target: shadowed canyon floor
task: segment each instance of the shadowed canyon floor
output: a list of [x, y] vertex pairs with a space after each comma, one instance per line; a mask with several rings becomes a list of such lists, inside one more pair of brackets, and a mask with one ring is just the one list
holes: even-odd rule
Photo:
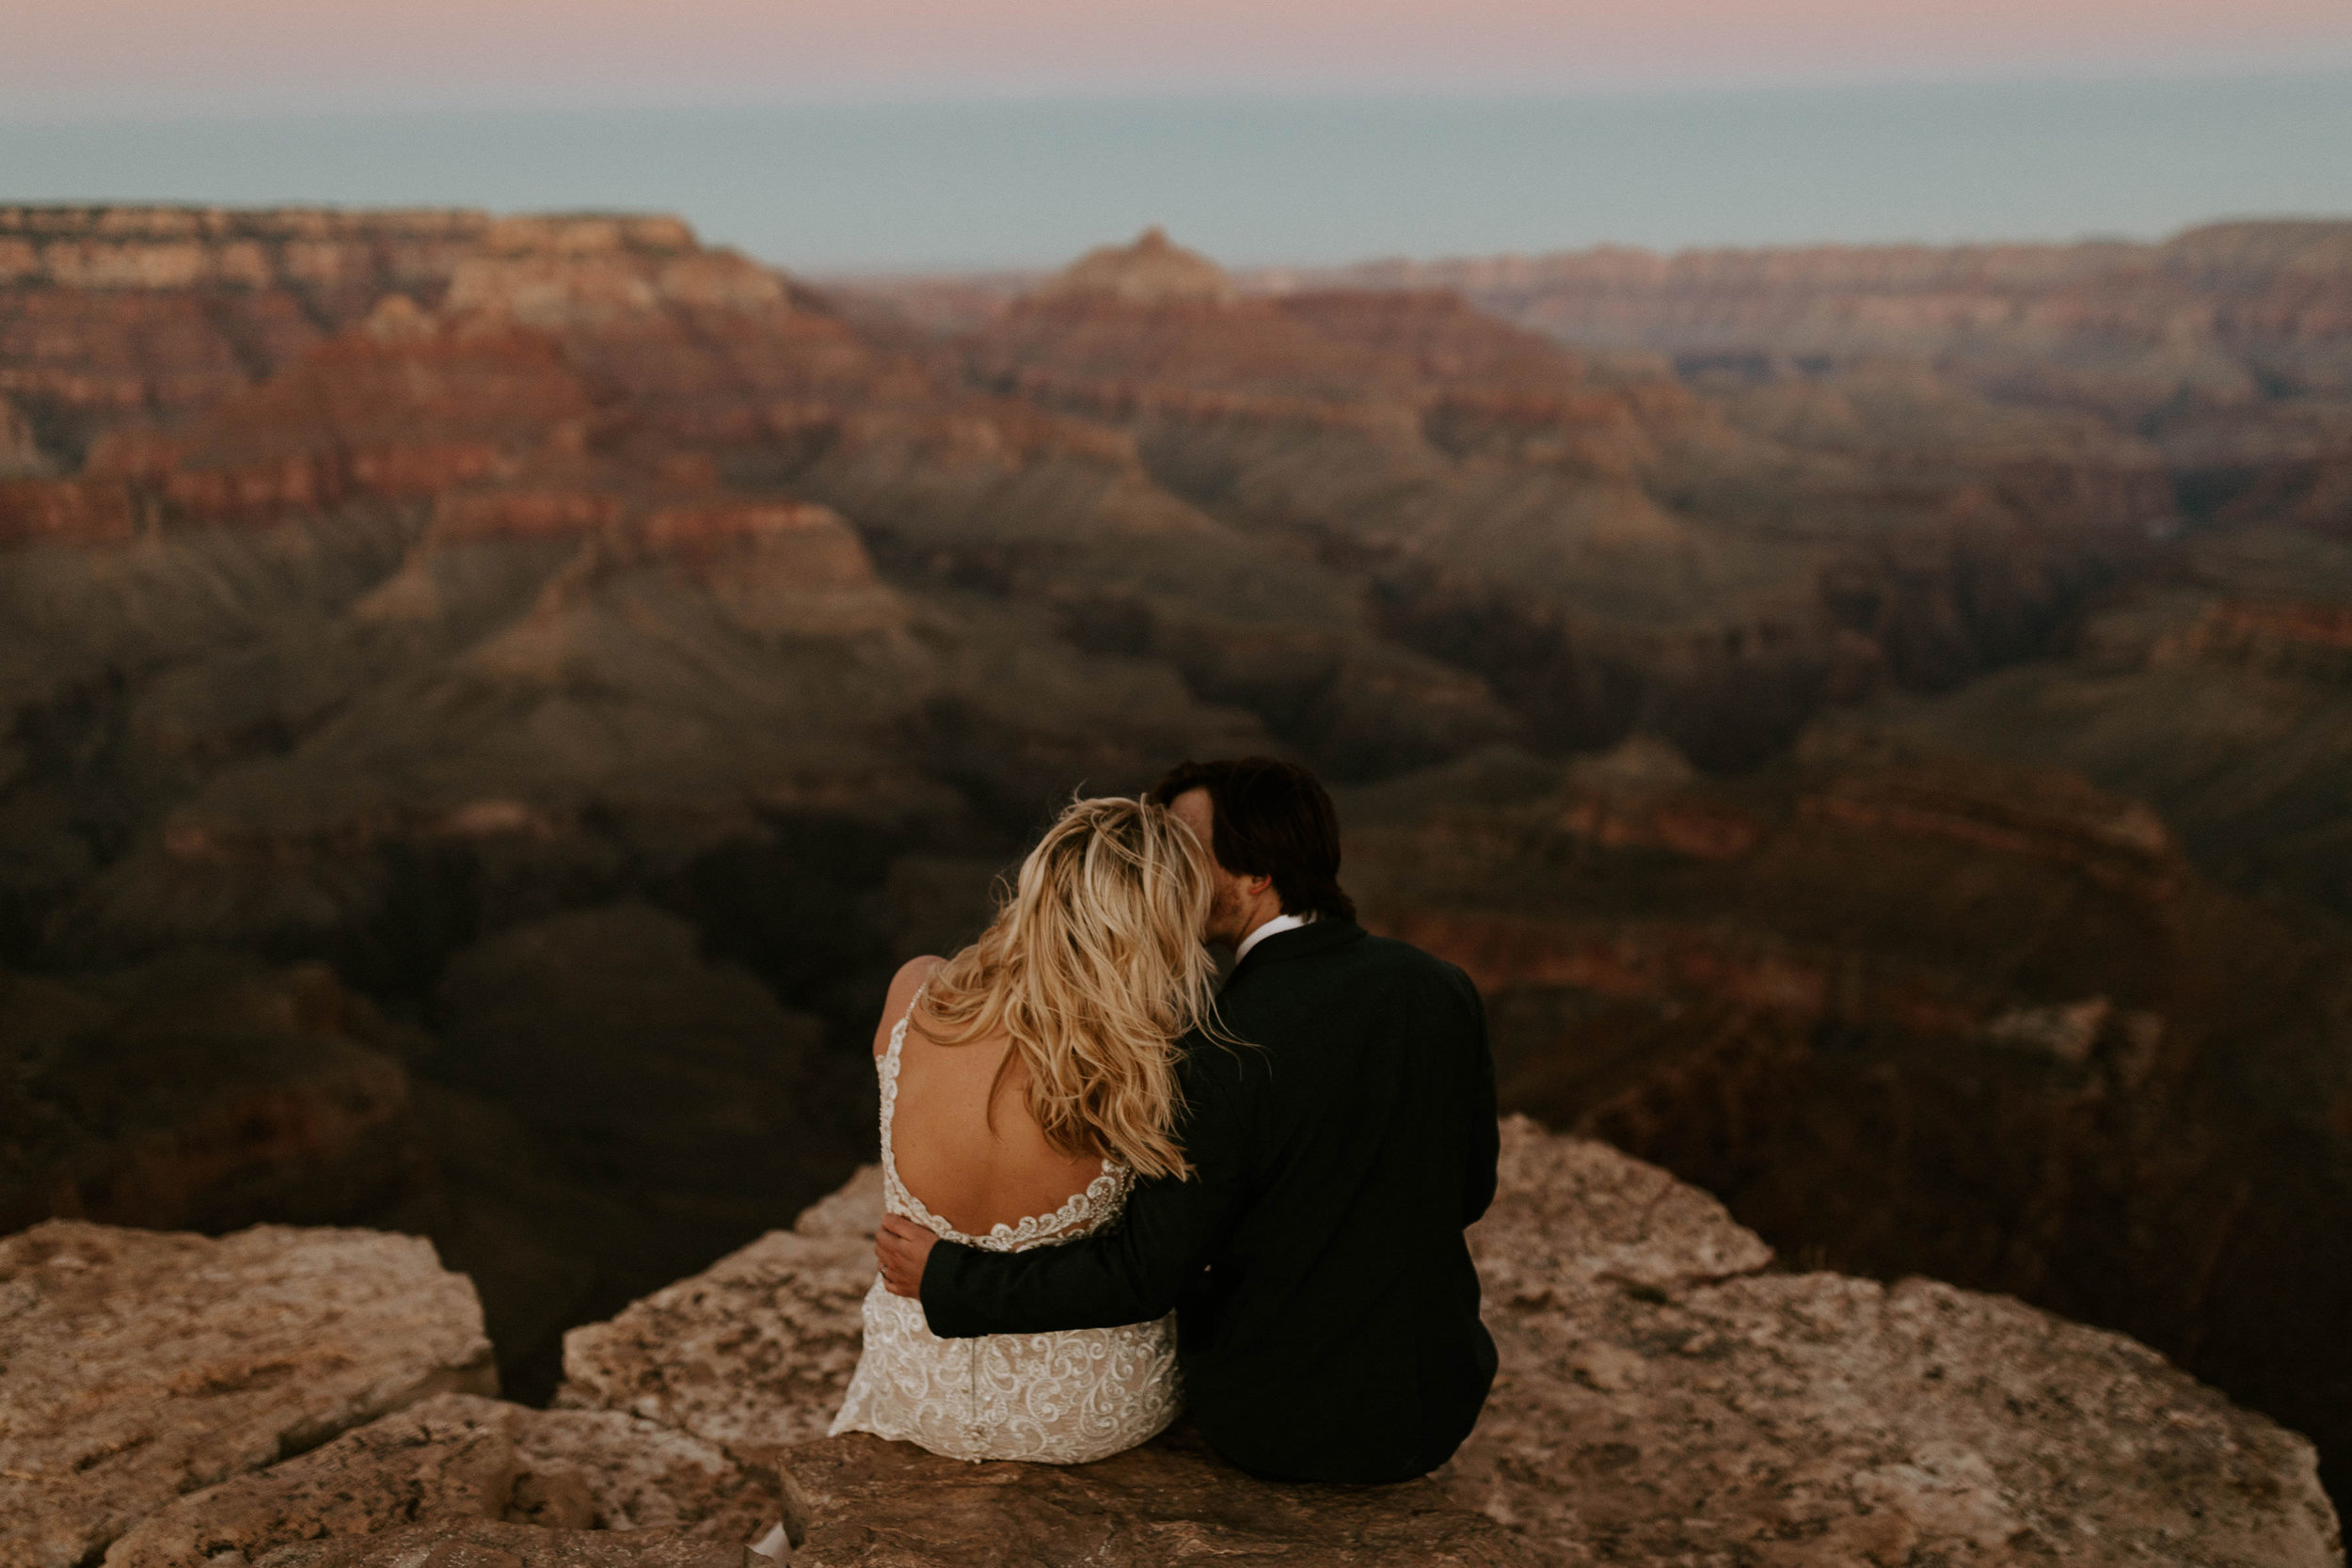
[[1712, 1190], [1787, 1257], [1887, 1280], [1920, 1273], [2126, 1332], [2318, 1442], [2331, 1483], [2352, 1477], [2352, 262], [2344, 225], [2224, 225], [2157, 245], [1577, 257], [1305, 277], [1233, 277], [1153, 233], [1023, 290], [809, 287], [652, 216], [3, 208], [0, 225], [0, 1229], [54, 1217], [226, 1232], [261, 1221], [369, 1226], [423, 1235], [477, 1284], [510, 1395], [551, 1396], [564, 1336], [774, 1230], [863, 1158], [871, 1135], [870, 1012], [897, 961], [969, 939], [994, 875], [1072, 788], [1133, 791], [1180, 756], [1274, 751], [1344, 784], [1351, 880], [1375, 921], [1465, 964], [1488, 991], [1510, 1106], [1616, 1143]]

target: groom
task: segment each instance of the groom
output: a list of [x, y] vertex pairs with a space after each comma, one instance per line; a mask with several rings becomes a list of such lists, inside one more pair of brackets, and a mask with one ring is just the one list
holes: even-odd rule
[[1218, 1002], [1224, 1026], [1247, 1045], [1189, 1040], [1181, 1073], [1186, 1108], [1178, 1133], [1194, 1173], [1136, 1184], [1118, 1227], [1063, 1245], [1004, 1254], [965, 1247], [893, 1216], [877, 1241], [887, 1288], [920, 1300], [931, 1330], [946, 1338], [1117, 1325], [1178, 1312], [1180, 1363], [1190, 1415], [1216, 1452], [1241, 1468], [1273, 1480], [1383, 1482], [1421, 1476], [1448, 1459], [1471, 1429], [1495, 1374], [1495, 1349], [1479, 1318], [1479, 1283], [1462, 1235], [1494, 1196], [1498, 1145], [1494, 1081], [1480, 999], [1464, 973], [1407, 944], [1367, 935], [1340, 884], [1337, 816], [1323, 786], [1302, 768], [1254, 758], [1179, 766], [1152, 792], [1213, 850], [1217, 890], [1205, 938], [1234, 946], [1239, 958]]

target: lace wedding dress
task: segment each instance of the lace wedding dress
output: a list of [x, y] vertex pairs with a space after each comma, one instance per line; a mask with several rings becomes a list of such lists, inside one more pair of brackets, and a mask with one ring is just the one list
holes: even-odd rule
[[[857, 1431], [915, 1443], [938, 1454], [972, 1461], [1009, 1460], [1071, 1464], [1099, 1459], [1143, 1442], [1169, 1425], [1181, 1409], [1173, 1317], [1116, 1327], [943, 1340], [930, 1333], [919, 1301], [892, 1294], [878, 1275], [864, 1301], [862, 1354], [831, 1433]], [[907, 1017], [900, 1018], [880, 1060], [881, 1154], [885, 1208], [949, 1240], [993, 1252], [1058, 1244], [1118, 1219], [1132, 1183], [1132, 1173], [1105, 1159], [1101, 1174], [1055, 1212], [994, 1226], [988, 1236], [964, 1236], [929, 1210], [899, 1180], [891, 1134]]]

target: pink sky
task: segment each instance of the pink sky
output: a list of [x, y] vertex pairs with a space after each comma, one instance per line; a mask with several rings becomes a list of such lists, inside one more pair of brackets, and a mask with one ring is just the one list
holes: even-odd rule
[[16, 0], [0, 54], [0, 117], [473, 105], [736, 103], [830, 97], [1205, 89], [1529, 89], [2322, 67], [2352, 66], [2352, 0]]

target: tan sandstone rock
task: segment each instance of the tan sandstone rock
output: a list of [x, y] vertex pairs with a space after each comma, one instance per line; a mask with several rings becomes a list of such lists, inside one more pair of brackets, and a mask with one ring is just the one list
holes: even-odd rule
[[[744, 1547], [708, 1541], [679, 1530], [596, 1531], [544, 1528], [511, 1523], [481, 1521], [457, 1524], [419, 1524], [371, 1535], [288, 1546], [262, 1559], [255, 1568], [743, 1568], [755, 1560]], [[234, 1559], [218, 1568], [239, 1568]]]
[[1186, 1428], [1096, 1464], [1068, 1466], [963, 1463], [859, 1433], [808, 1444], [787, 1456], [801, 1539], [791, 1560], [796, 1568], [971, 1568], [1008, 1563], [1088, 1563], [1120, 1568], [1195, 1563], [1234, 1568], [1411, 1563], [1428, 1568], [1502, 1568], [1526, 1561], [1510, 1534], [1480, 1513], [1457, 1506], [1429, 1481], [1370, 1487], [1274, 1484], [1252, 1480], [1225, 1465]]
[[495, 1391], [496, 1377], [470, 1282], [443, 1270], [425, 1241], [364, 1231], [259, 1227], [218, 1239], [52, 1221], [0, 1241], [0, 1563], [11, 1568], [70, 1568], [181, 1494], [264, 1465], [441, 1390]]
[[107, 1568], [169, 1568], [235, 1551], [249, 1560], [294, 1543], [364, 1534], [411, 1521], [499, 1519], [512, 1497], [521, 1472], [511, 1426], [501, 1414], [516, 1407], [469, 1395], [441, 1395], [356, 1430], [315, 1450], [181, 1497], [129, 1530], [106, 1551]]
[[857, 1361], [862, 1333], [860, 1306], [876, 1275], [871, 1240], [882, 1212], [879, 1166], [866, 1166], [839, 1192], [803, 1212], [792, 1231], [772, 1232], [695, 1275], [634, 1304], [611, 1322], [574, 1329], [564, 1338], [565, 1383], [558, 1405], [623, 1410], [723, 1445], [741, 1454], [770, 1457], [787, 1446], [823, 1436]]
[[506, 1514], [554, 1527], [574, 1521], [560, 1511], [564, 1497], [576, 1495], [587, 1504], [581, 1527], [624, 1531], [680, 1528], [695, 1539], [738, 1544], [766, 1536], [784, 1513], [773, 1465], [750, 1464], [714, 1444], [631, 1415], [599, 1410], [522, 1410], [508, 1405], [522, 1475]]
[[453, 1532], [484, 1521], [531, 1525], [548, 1530], [684, 1530], [682, 1538], [738, 1547], [766, 1533], [783, 1515], [772, 1471], [745, 1467], [717, 1447], [633, 1417], [608, 1411], [540, 1411], [469, 1395], [442, 1395], [345, 1434], [319, 1449], [181, 1498], [137, 1525], [107, 1551], [107, 1568], [172, 1568], [234, 1552], [250, 1562], [297, 1544], [375, 1534], [414, 1524], [437, 1524]]
[[867, 1237], [880, 1211], [870, 1172], [781, 1232], [568, 1341], [566, 1400], [634, 1410], [738, 1449], [780, 1452], [803, 1563], [881, 1565], [1011, 1561], [1350, 1563], [1382, 1561], [1691, 1564], [1717, 1568], [1876, 1568], [2043, 1563], [2339, 1568], [2343, 1546], [2307, 1442], [2195, 1382], [2135, 1341], [1939, 1283], [1771, 1273], [1772, 1251], [1707, 1194], [1597, 1142], [1553, 1135], [1519, 1117], [1506, 1121], [1499, 1200], [1472, 1235], [1502, 1369], [1479, 1429], [1429, 1485], [1367, 1489], [1264, 1487], [1221, 1465], [1183, 1433], [1090, 1466], [967, 1465], [859, 1434], [818, 1441], [857, 1353], [859, 1299], [872, 1276]]
[[1915, 1279], [1889, 1286], [1831, 1274], [1764, 1274], [1770, 1252], [1708, 1196], [1597, 1143], [1549, 1136], [1524, 1117], [1507, 1121], [1500, 1198], [1473, 1234], [1502, 1370], [1479, 1429], [1438, 1478], [1452, 1496], [1512, 1527], [1543, 1563], [1702, 1561], [1758, 1568], [1934, 1563], [2166, 1563], [2320, 1568], [2344, 1561], [2339, 1533], [2305, 1440], [2230, 1403], [2133, 1340], [2061, 1321], [2013, 1301]]

